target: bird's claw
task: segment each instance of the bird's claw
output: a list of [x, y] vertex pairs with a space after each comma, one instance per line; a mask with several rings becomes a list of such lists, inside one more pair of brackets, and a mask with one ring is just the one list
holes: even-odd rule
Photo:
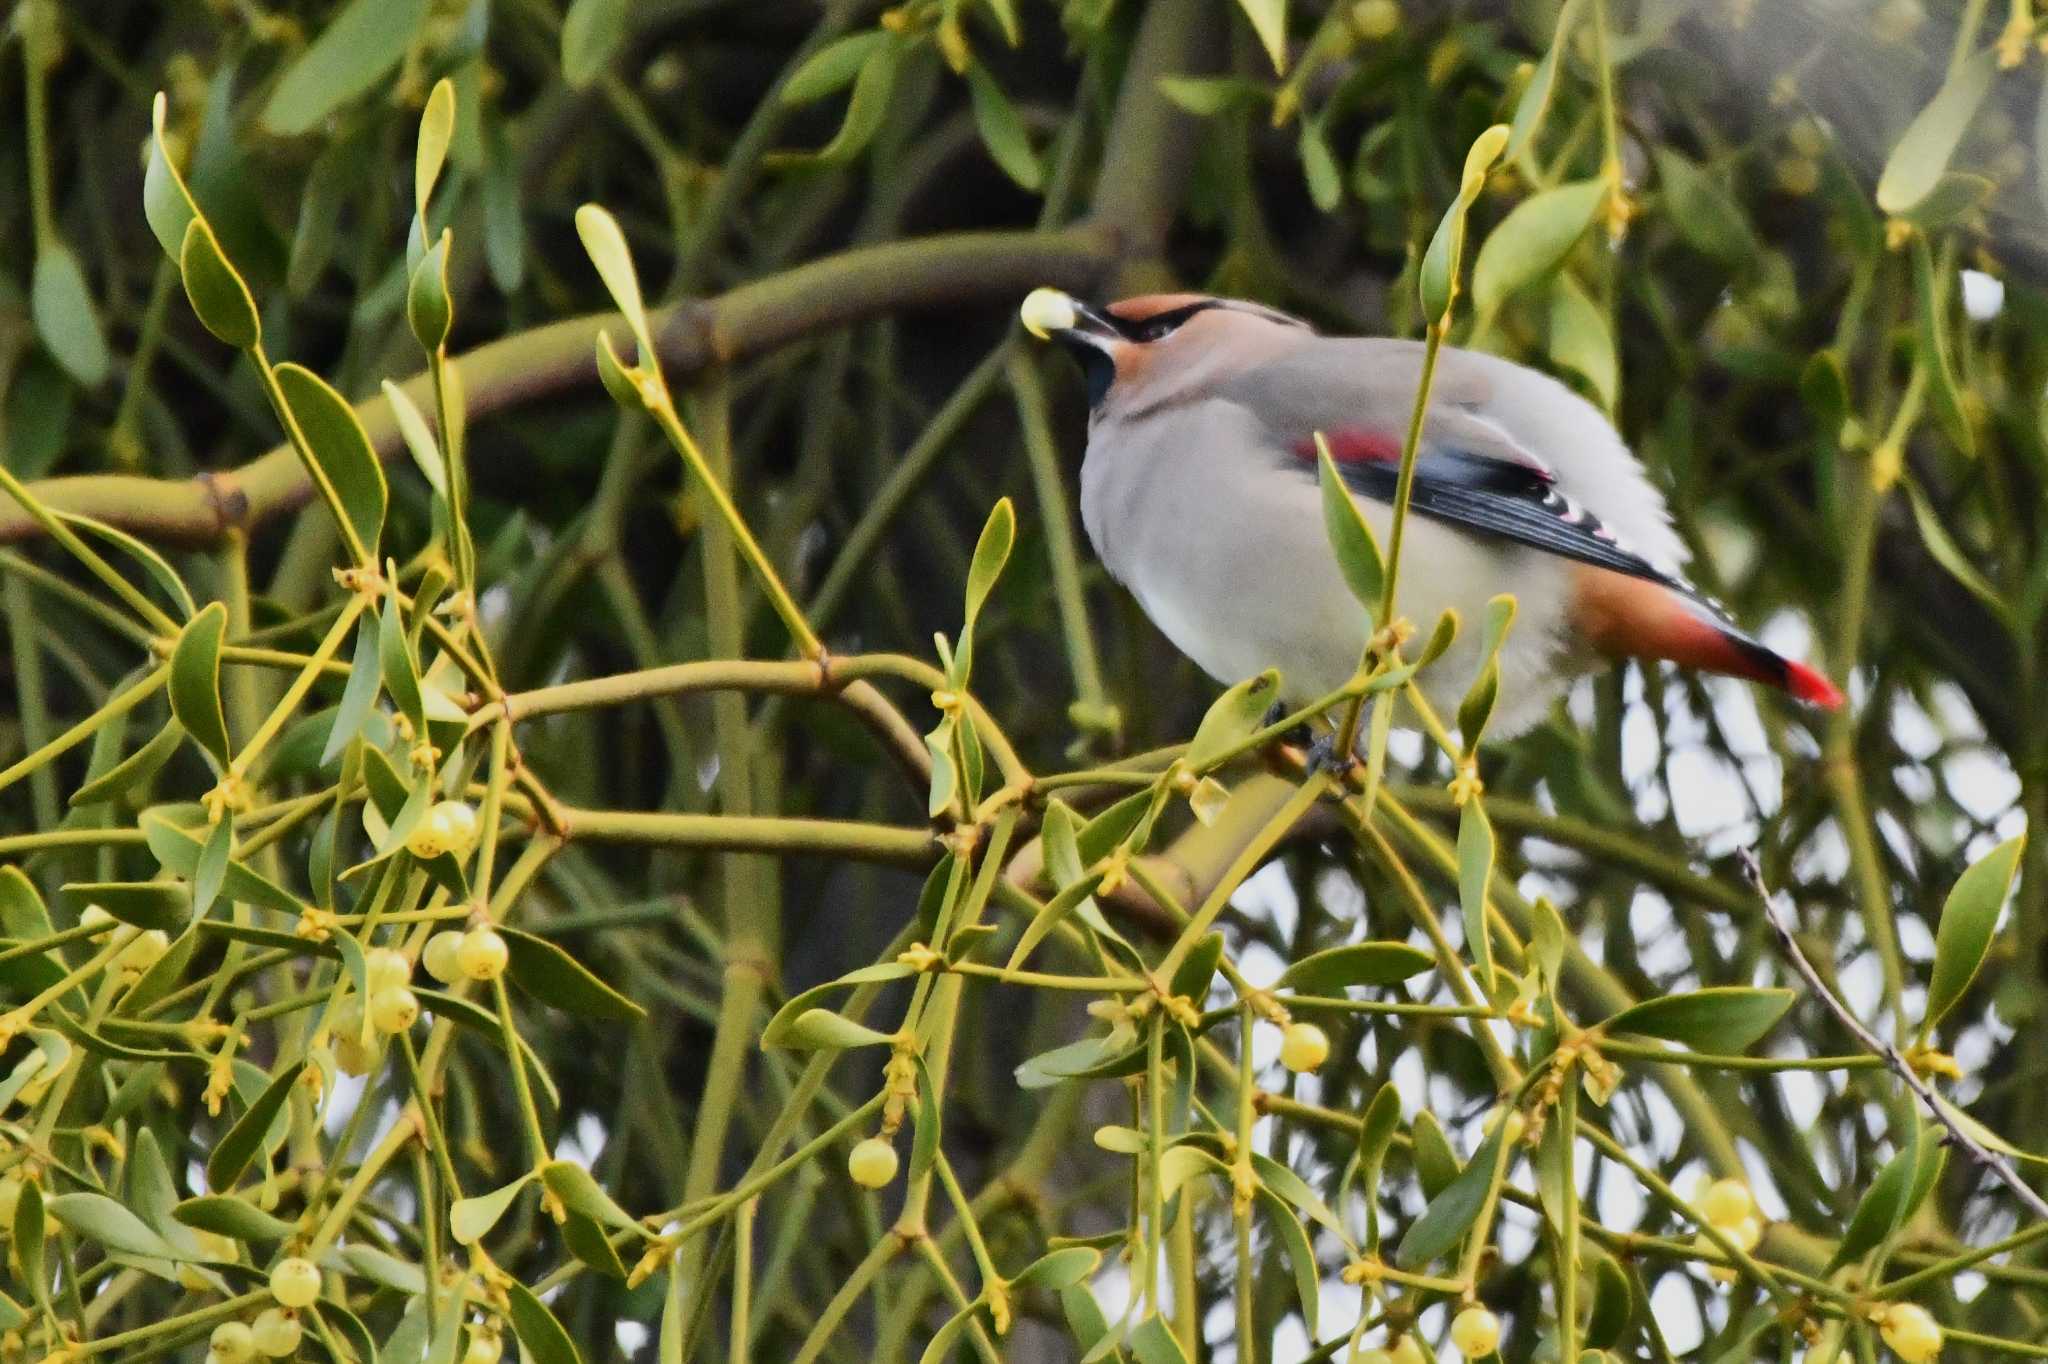
[[1355, 753], [1340, 754], [1338, 748], [1338, 737], [1335, 731], [1325, 731], [1311, 742], [1307, 757], [1307, 769], [1313, 773], [1324, 773], [1340, 779], [1347, 775], [1359, 762]]

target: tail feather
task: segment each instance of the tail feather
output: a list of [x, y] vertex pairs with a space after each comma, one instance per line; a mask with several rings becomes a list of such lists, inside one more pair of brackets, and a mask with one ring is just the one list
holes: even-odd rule
[[1612, 657], [1669, 660], [1685, 667], [1743, 678], [1779, 688], [1801, 701], [1831, 710], [1843, 705], [1844, 695], [1828, 678], [1809, 665], [1790, 660], [1739, 630], [1704, 602], [1656, 583], [1589, 566], [1578, 574], [1573, 615], [1581, 635], [1597, 650]]

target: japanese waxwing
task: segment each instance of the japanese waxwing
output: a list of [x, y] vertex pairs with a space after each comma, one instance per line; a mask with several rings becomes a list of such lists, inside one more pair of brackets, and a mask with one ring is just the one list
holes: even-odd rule
[[[1080, 489], [1084, 526], [1100, 558], [1169, 639], [1213, 677], [1232, 683], [1277, 666], [1289, 700], [1308, 702], [1342, 687], [1360, 662], [1368, 619], [1342, 578], [1322, 520], [1315, 438], [1319, 432], [1383, 548], [1388, 543], [1396, 475], [1423, 359], [1421, 342], [1320, 336], [1303, 321], [1251, 302], [1188, 294], [1135, 297], [1098, 309], [1046, 288], [1025, 299], [1021, 320], [1034, 335], [1062, 343], [1081, 363], [1092, 411]], [[1447, 721], [1477, 671], [1486, 603], [1512, 592], [1520, 609], [1500, 659], [1500, 691], [1490, 730], [1503, 737], [1532, 727], [1573, 677], [1613, 658], [1659, 659], [1773, 685], [1804, 701], [1833, 709], [1843, 696], [1822, 674], [1748, 637], [1680, 575], [1688, 551], [1670, 524], [1663, 498], [1603, 414], [1556, 380], [1496, 356], [1447, 348], [1440, 352], [1414, 476], [1396, 609], [1427, 631], [1447, 607], [1466, 623], [1451, 649], [1418, 676], [1425, 696]]]

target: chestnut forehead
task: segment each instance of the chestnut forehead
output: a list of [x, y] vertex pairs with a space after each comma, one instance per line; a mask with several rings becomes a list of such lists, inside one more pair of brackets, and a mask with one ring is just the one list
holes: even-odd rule
[[1211, 301], [1209, 296], [1193, 293], [1172, 293], [1138, 296], [1118, 301], [1107, 306], [1105, 311], [1122, 321], [1141, 322], [1157, 315], [1194, 304]]

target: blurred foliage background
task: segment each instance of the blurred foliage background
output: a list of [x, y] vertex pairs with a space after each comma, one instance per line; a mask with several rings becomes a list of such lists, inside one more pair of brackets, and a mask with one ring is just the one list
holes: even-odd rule
[[[1967, 863], [2048, 817], [2048, 445], [2043, 56], [2030, 0], [1242, 0], [911, 0], [906, 5], [659, 0], [359, 0], [293, 4], [20, 0], [0, 54], [0, 460], [40, 507], [92, 516], [157, 548], [197, 601], [228, 602], [225, 712], [240, 745], [333, 622], [342, 537], [277, 428], [258, 365], [202, 327], [141, 211], [154, 92], [169, 95], [162, 142], [255, 300], [268, 359], [301, 363], [353, 400], [391, 479], [385, 541], [409, 581], [447, 528], [378, 385], [423, 371], [406, 304], [415, 258], [413, 147], [430, 87], [451, 82], [454, 132], [429, 225], [453, 233], [445, 278], [463, 392], [475, 635], [504, 694], [710, 659], [789, 657], [789, 634], [657, 422], [606, 397], [590, 349], [609, 300], [577, 237], [577, 206], [607, 205], [633, 249], [684, 418], [828, 655], [933, 658], [933, 632], [955, 632], [976, 535], [999, 496], [1017, 505], [1016, 549], [978, 624], [974, 696], [1032, 774], [1089, 771], [1186, 740], [1215, 696], [1078, 543], [1072, 498], [1085, 409], [1075, 376], [1017, 335], [1014, 305], [1035, 284], [1102, 299], [1167, 286], [1257, 297], [1339, 331], [1420, 335], [1415, 274], [1475, 136], [1497, 122], [1517, 131], [1470, 216], [1481, 277], [1449, 337], [1560, 373], [1604, 406], [1667, 490], [1702, 583], [1767, 639], [1844, 680], [1854, 704], [1828, 717], [1734, 684], [1630, 667], [1582, 683], [1548, 725], [1483, 754], [1502, 905], [1522, 931], [1545, 896], [1575, 936], [1559, 1007], [1592, 1022], [1635, 1000], [1706, 986], [1796, 984], [1732, 855], [1753, 844], [1824, 978], [1879, 1035], [1909, 1040], [1923, 1016], [1941, 904]], [[545, 1139], [635, 1216], [689, 1209], [829, 1128], [834, 1142], [633, 1287], [582, 1264], [535, 1198], [516, 1201], [489, 1241], [508, 1275], [539, 1286], [581, 1358], [912, 1358], [956, 1306], [888, 1191], [856, 1191], [837, 1154], [865, 1132], [833, 1127], [884, 1083], [878, 1052], [848, 1053], [820, 1090], [803, 1057], [756, 1046], [766, 1017], [797, 991], [902, 950], [934, 856], [924, 779], [878, 707], [924, 730], [941, 674], [906, 661], [867, 673], [889, 698], [864, 713], [803, 679], [630, 689], [629, 704], [533, 716], [480, 783], [503, 798], [517, 769], [546, 791], [506, 814], [541, 847], [511, 919], [646, 1008], [645, 1021], [582, 1017], [521, 993], [505, 1008], [546, 1073]], [[1935, 1267], [1912, 1291], [1950, 1330], [1949, 1358], [2048, 1357], [2040, 1229], [1977, 1164], [1955, 1159], [1870, 1263], [1826, 1265], [1876, 1172], [1914, 1141], [1916, 1105], [1881, 1066], [1677, 1068], [1621, 1057], [1626, 1079], [1600, 1115], [1616, 1149], [1580, 1146], [1585, 1215], [1624, 1274], [1618, 1358], [1870, 1357], [1880, 1336], [1823, 1295], [1812, 1345], [1795, 1327], [1813, 1297], [1706, 1273], [1680, 1202], [1701, 1173], [1746, 1178], [1768, 1223], [1758, 1255], [1846, 1290]], [[34, 995], [28, 947], [79, 922], [65, 885], [155, 877], [137, 812], [208, 791], [206, 757], [189, 746], [113, 800], [67, 802], [165, 723], [159, 695], [110, 726], [103, 709], [178, 633], [119, 625], [101, 590], [13, 499], [0, 500], [0, 846], [50, 920], [7, 919], [0, 1003]], [[1213, 825], [1174, 805], [1150, 840], [1149, 876], [1100, 897], [1149, 961], [1170, 941], [1158, 891], [1195, 903], [1272, 855], [1222, 918], [1229, 959], [1262, 986], [1288, 961], [1355, 939], [1432, 942], [1410, 919], [1417, 894], [1460, 936], [1449, 758], [1397, 734], [1385, 834], [1365, 838], [1326, 808], [1259, 842], [1300, 778], [1296, 754], [1249, 755], [1218, 773], [1235, 798]], [[1020, 1089], [1013, 1066], [1092, 1027], [1076, 991], [973, 981], [950, 1038], [943, 1141], [994, 1258], [1008, 1267], [1131, 1221], [1129, 1163], [1087, 1133], [1134, 1118], [1118, 1081]], [[1257, 1045], [1258, 1147], [1311, 1183], [1360, 1237], [1359, 1118], [1390, 1085], [1404, 1114], [1376, 1204], [1403, 1226], [1425, 1207], [1434, 1127], [1469, 1154], [1502, 1093], [1471, 1018], [1326, 1009], [1333, 1059], [1298, 1077]], [[47, 1124], [30, 1074], [8, 1094], [0, 1165], [40, 1168], [50, 1196], [102, 1185], [139, 1207], [137, 1151], [152, 1148], [174, 1203], [210, 1192], [200, 1171], [238, 1109], [204, 1102], [212, 1040], [157, 1038], [184, 1060], [84, 1048]], [[1323, 1320], [1310, 1332], [1275, 1229], [1238, 1242], [1224, 1193], [1173, 1234], [1170, 1314], [1182, 1350], [1219, 1359], [1343, 1357], [1359, 1307], [1334, 1239], [1318, 1240]], [[1944, 1092], [2022, 1146], [2048, 1133], [2048, 863], [2037, 837], [1988, 963], [1930, 1041], [1958, 1064]], [[453, 1252], [420, 1209], [432, 1181], [348, 1182], [412, 1094], [395, 1062], [294, 1111], [278, 1216], [348, 1188], [359, 1240], [411, 1265]], [[53, 1311], [107, 1358], [199, 1357], [234, 1279], [183, 1284], [98, 1254], [74, 1225]], [[445, 1053], [443, 1202], [519, 1176], [527, 1127], [489, 1024]], [[1517, 1360], [1549, 1348], [1553, 1247], [1532, 1207], [1509, 1201], [1475, 1270]], [[333, 1278], [367, 1334], [307, 1334], [306, 1356], [454, 1359], [459, 1337], [421, 1324], [411, 1275]], [[1077, 1359], [1088, 1333], [1043, 1288], [1018, 1293], [1003, 1358]], [[259, 778], [273, 801], [332, 787], [315, 725], [282, 738]], [[1000, 962], [1042, 886], [1033, 813], [990, 913]], [[1810, 994], [1758, 1052], [1784, 1061], [1858, 1049]], [[206, 995], [222, 1022], [292, 997], [284, 966]], [[247, 1035], [248, 1100], [309, 1042], [284, 1026]], [[949, 1273], [972, 1268], [962, 1217], [935, 1195], [929, 1228]], [[0, 1342], [7, 1358], [63, 1357], [30, 1310]], [[1113, 1320], [1134, 1274], [1111, 1247], [1095, 1283]], [[305, 713], [332, 715], [346, 669], [313, 670]], [[312, 827], [276, 835], [266, 855], [302, 869]], [[1085, 815], [1130, 788], [1118, 777], [1068, 793]], [[184, 970], [202, 980], [229, 948], [202, 935]], [[1416, 1293], [1432, 1346], [1455, 1305]], [[1455, 1004], [1434, 976], [1385, 998]], [[636, 812], [784, 824], [635, 823]], [[10, 1035], [0, 1074], [38, 1045]]]

